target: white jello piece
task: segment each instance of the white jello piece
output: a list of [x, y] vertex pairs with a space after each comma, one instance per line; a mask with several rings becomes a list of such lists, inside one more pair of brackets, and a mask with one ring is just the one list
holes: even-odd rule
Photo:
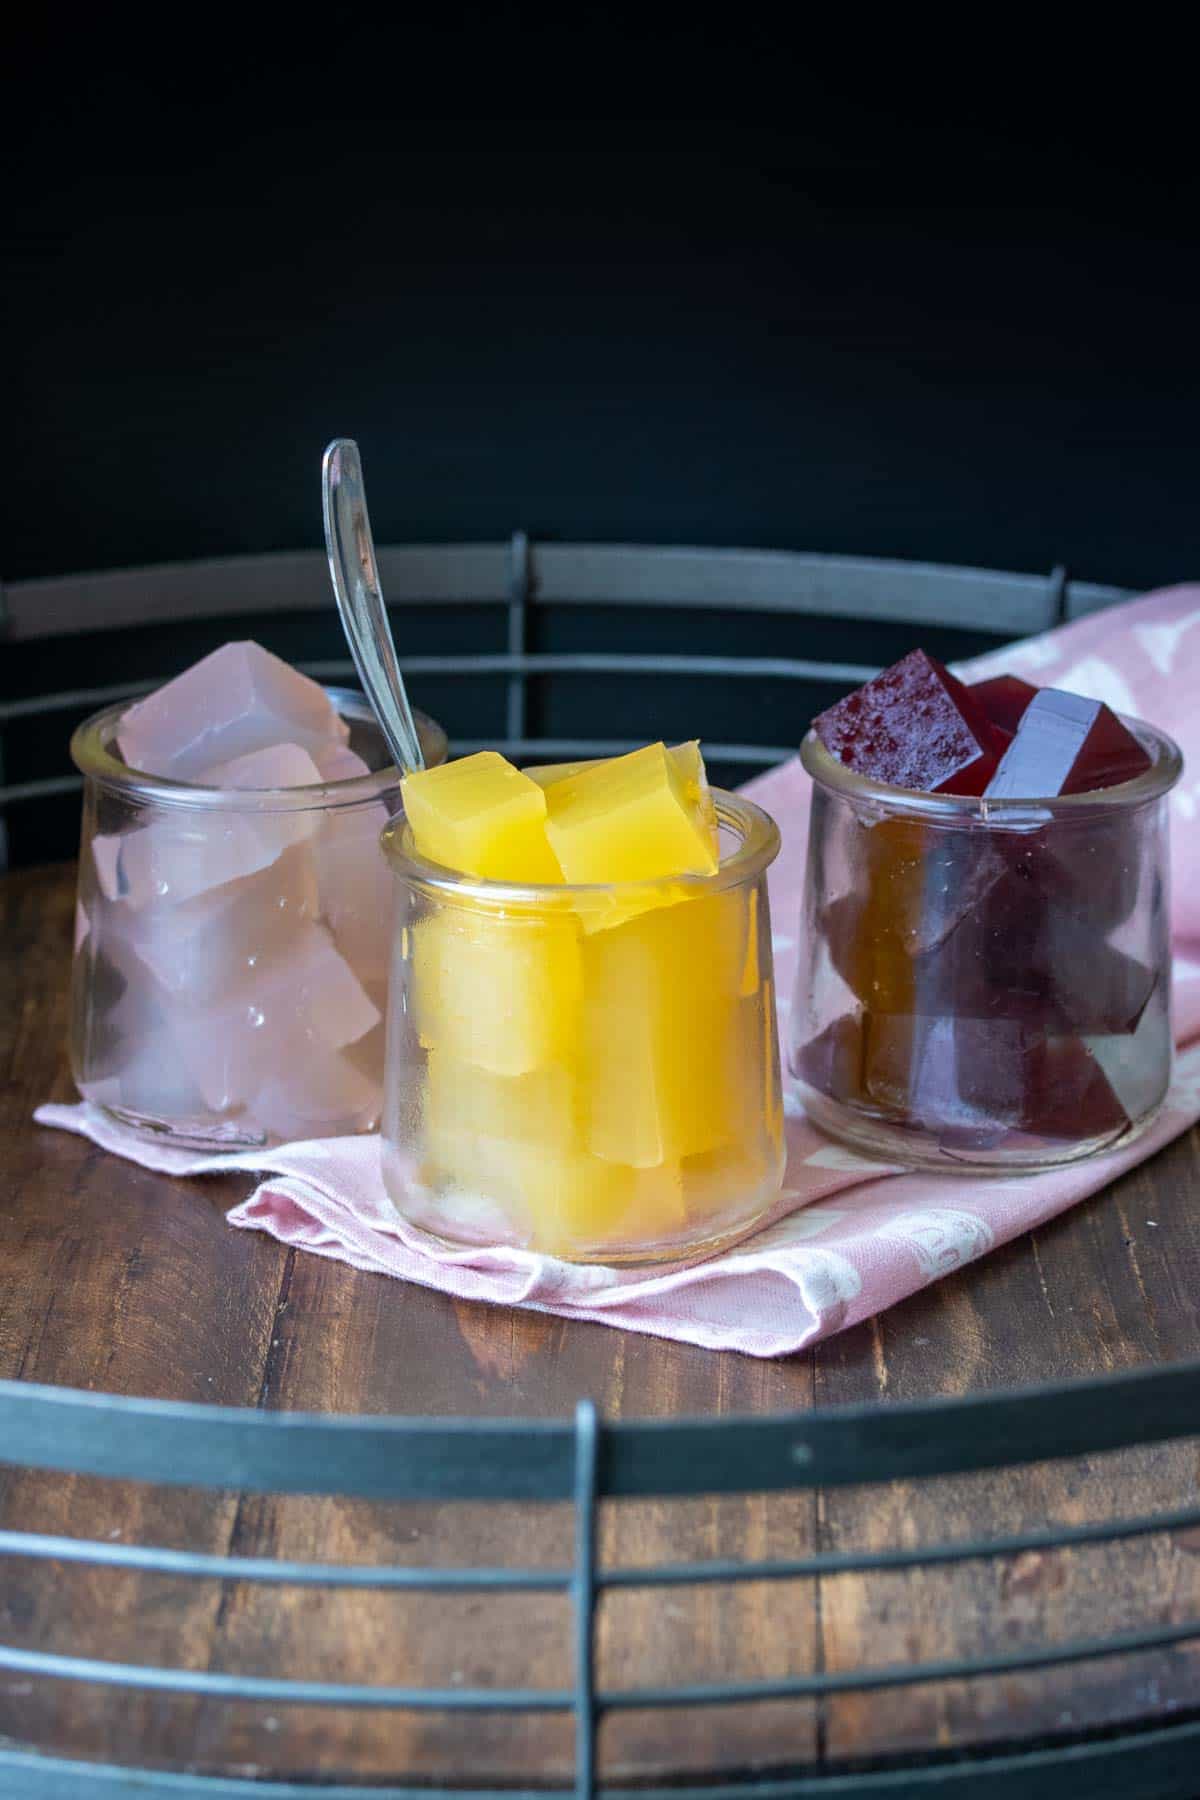
[[320, 686], [253, 642], [228, 643], [125, 712], [118, 733], [119, 750], [128, 766], [164, 777], [192, 781], [204, 769], [280, 743], [298, 744], [310, 751], [348, 738], [348, 730]]
[[126, 910], [122, 929], [127, 943], [164, 994], [177, 998], [188, 996], [203, 1004], [251, 987], [262, 967], [288, 958], [297, 939], [318, 920], [319, 905], [315, 866], [307, 844], [297, 844], [284, 851], [266, 868], [175, 904], [169, 899]]
[[313, 751], [314, 759], [322, 781], [328, 783], [357, 778], [370, 773], [367, 763], [345, 744], [338, 743]]
[[169, 1009], [178, 1027], [182, 1051], [208, 1105], [217, 1111], [249, 1103], [271, 1080], [287, 1081], [307, 1064], [357, 1041], [377, 1025], [381, 1016], [323, 926], [305, 925], [285, 956], [256, 970], [230, 999], [203, 1009], [178, 1003]]
[[313, 843], [322, 913], [332, 930], [339, 948], [364, 982], [385, 980], [389, 966], [394, 902], [394, 881], [379, 841], [389, 813], [382, 802], [356, 807], [328, 810]]
[[270, 1135], [285, 1141], [337, 1136], [370, 1130], [378, 1120], [382, 1089], [355, 1067], [344, 1053], [330, 1052], [311, 1056], [279, 1076], [273, 1076], [257, 1091], [250, 1109], [253, 1117]]

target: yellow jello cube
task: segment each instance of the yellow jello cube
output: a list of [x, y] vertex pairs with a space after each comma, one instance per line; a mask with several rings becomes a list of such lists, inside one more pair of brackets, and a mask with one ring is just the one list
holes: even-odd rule
[[579, 1147], [575, 1082], [561, 1066], [516, 1077], [499, 1076], [435, 1053], [429, 1056], [422, 1119], [426, 1174], [462, 1192], [494, 1198], [526, 1223], [531, 1241], [545, 1249], [602, 1243], [622, 1234], [634, 1241], [670, 1236], [687, 1222], [681, 1169], [675, 1162], [637, 1170], [590, 1155]]
[[429, 1059], [422, 1112], [423, 1168], [427, 1182], [494, 1201], [523, 1223], [530, 1242], [545, 1250], [601, 1244], [622, 1231], [633, 1240], [670, 1235], [686, 1222], [679, 1165], [640, 1170], [605, 1162], [578, 1147], [575, 1083], [566, 1068], [554, 1068], [516, 1077], [499, 1076], [433, 1052]]
[[741, 976], [738, 990], [741, 997], [751, 997], [757, 994], [761, 978], [759, 944], [759, 896], [756, 888], [751, 888], [748, 892], [734, 891], [727, 897], [731, 901], [736, 901], [742, 912], [742, 941], [743, 947]]
[[678, 1163], [643, 1170], [610, 1163], [581, 1151], [565, 1151], [513, 1141], [496, 1141], [488, 1148], [488, 1166], [494, 1192], [504, 1196], [516, 1215], [526, 1218], [530, 1243], [547, 1252], [577, 1253], [584, 1247], [602, 1257], [605, 1246], [640, 1245], [669, 1239], [686, 1225], [682, 1178]]
[[584, 940], [584, 990], [582, 1014], [580, 1105], [588, 1148], [604, 1159], [643, 1168], [701, 1153], [737, 1134], [741, 1112], [740, 1032], [738, 1016], [742, 942], [725, 895], [699, 897], [651, 911]]
[[577, 1043], [581, 985], [581, 942], [578, 924], [571, 918], [505, 916], [480, 908], [446, 905], [415, 925], [410, 936], [413, 971], [411, 990], [416, 1032], [422, 1044], [499, 1075], [517, 1076], [573, 1056]]
[[515, 1076], [497, 1074], [435, 1050], [428, 1057], [423, 1115], [427, 1137], [435, 1134], [441, 1142], [450, 1135], [472, 1133], [483, 1138], [529, 1142], [551, 1149], [570, 1150], [577, 1138], [573, 1077], [564, 1066], [554, 1066]]
[[717, 814], [698, 741], [692, 740], [667, 750], [668, 755], [681, 781], [686, 801], [701, 821], [714, 855], [718, 853], [719, 846]]
[[681, 1166], [682, 1189], [689, 1226], [694, 1227], [708, 1218], [719, 1233], [721, 1215], [732, 1211], [744, 1216], [752, 1211], [756, 1199], [759, 1205], [769, 1205], [778, 1194], [783, 1166], [783, 1144], [762, 1133], [751, 1141], [724, 1145], [685, 1160]]
[[532, 1219], [520, 1178], [541, 1159], [551, 1161], [575, 1155], [576, 1127], [572, 1077], [560, 1066], [516, 1076], [498, 1075], [434, 1050], [429, 1056], [421, 1110], [421, 1135], [424, 1179], [431, 1185], [490, 1200], [519, 1221]]
[[780, 1071], [780, 1056], [773, 981], [764, 982], [759, 1019], [762, 1037], [763, 1114], [768, 1134], [779, 1146], [782, 1155], [784, 1120]]
[[610, 759], [550, 784], [544, 791], [547, 808], [546, 832], [567, 883], [598, 884], [646, 881], [688, 873], [713, 874], [718, 866], [717, 850], [686, 781], [660, 742], [621, 757]]
[[730, 1138], [706, 1151], [689, 1156], [682, 1161], [683, 1191], [690, 1224], [747, 1202], [757, 1194], [767, 1204], [779, 1188], [785, 1154], [779, 1075], [779, 1053], [771, 982], [764, 979], [761, 992], [737, 999], [735, 1025], [738, 1044], [730, 1086], [730, 1109], [735, 1124]]
[[[714, 851], [718, 848], [718, 826], [716, 812], [699, 743], [693, 740], [667, 749], [667, 756], [677, 772], [688, 805], [695, 810], [708, 834]], [[606, 759], [592, 759], [587, 761], [565, 762], [528, 767], [524, 773], [544, 789], [599, 766]]]
[[487, 751], [406, 776], [402, 784], [404, 807], [419, 854], [448, 868], [487, 879], [531, 883], [560, 883], [563, 875], [547, 837], [545, 796], [541, 788], [494, 751]]
[[642, 1169], [613, 1164], [586, 1153], [559, 1151], [522, 1143], [495, 1144], [491, 1166], [498, 1193], [506, 1188], [523, 1207], [533, 1245], [548, 1251], [578, 1252], [584, 1246], [602, 1255], [605, 1245], [642, 1244], [671, 1238], [686, 1222], [679, 1165]]
[[557, 783], [599, 766], [604, 759], [589, 759], [589, 760], [554, 763], [526, 767], [522, 772], [544, 790]]

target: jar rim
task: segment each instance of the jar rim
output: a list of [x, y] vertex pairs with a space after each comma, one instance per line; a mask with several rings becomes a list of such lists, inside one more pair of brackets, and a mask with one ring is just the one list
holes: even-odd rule
[[[111, 747], [120, 718], [136, 701], [132, 698], [113, 703], [89, 716], [72, 732], [70, 754], [79, 773], [121, 796], [167, 806], [201, 810], [281, 812], [354, 806], [375, 801], [399, 788], [401, 776], [394, 764], [360, 775], [329, 782], [281, 788], [222, 788], [161, 777], [132, 768]], [[341, 716], [379, 728], [367, 698], [356, 689], [324, 684], [323, 690]], [[414, 708], [420, 738], [429, 763], [444, 761], [448, 745], [445, 730], [429, 716]]]
[[716, 787], [710, 790], [719, 823], [738, 835], [739, 842], [713, 874], [686, 874], [615, 883], [569, 884], [514, 883], [467, 876], [421, 857], [407, 843], [410, 834], [403, 814], [397, 815], [382, 831], [381, 844], [392, 870], [416, 890], [450, 903], [491, 906], [516, 911], [558, 911], [605, 902], [615, 896], [633, 901], [651, 894], [667, 895], [680, 901], [726, 890], [756, 880], [775, 859], [782, 845], [778, 824], [765, 810], [741, 795]]
[[800, 745], [801, 764], [817, 785], [859, 803], [901, 815], [960, 824], [998, 826], [1043, 822], [1050, 818], [1071, 818], [1136, 808], [1159, 799], [1173, 788], [1183, 769], [1183, 754], [1173, 739], [1163, 730], [1131, 715], [1116, 714], [1152, 757], [1151, 767], [1132, 779], [1106, 787], [1068, 795], [995, 799], [978, 796], [931, 793], [899, 787], [859, 773], [845, 766], [827, 750], [811, 729]]

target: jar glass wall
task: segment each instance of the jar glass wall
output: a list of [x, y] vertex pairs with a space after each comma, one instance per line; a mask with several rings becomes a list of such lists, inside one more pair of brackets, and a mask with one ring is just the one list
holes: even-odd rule
[[1147, 774], [1121, 786], [1042, 801], [1000, 801], [910, 792], [860, 777], [836, 761], [810, 733], [801, 755], [814, 783], [799, 964], [790, 1026], [789, 1067], [811, 1119], [833, 1136], [886, 1161], [944, 1169], [1033, 1170], [1070, 1162], [1120, 1143], [1146, 1124], [1167, 1092], [1171, 1053], [1167, 795], [1182, 767], [1177, 746], [1150, 726], [1125, 720], [1154, 759]]
[[[219, 1150], [372, 1129], [380, 1114], [393, 885], [379, 846], [380, 831], [399, 808], [399, 779], [365, 700], [349, 690], [326, 690], [350, 729], [349, 746], [371, 772], [317, 786], [233, 790], [162, 780], [127, 767], [116, 746], [123, 706], [109, 707], [78, 727], [70, 747], [84, 787], [72, 992], [71, 1057], [80, 1094], [141, 1134], [185, 1146]], [[447, 739], [439, 726], [417, 715], [428, 761], [444, 761]]]
[[383, 1175], [393, 1202], [405, 1218], [449, 1244], [514, 1244], [576, 1260], [643, 1263], [709, 1248], [747, 1231], [775, 1202], [783, 1175], [782, 1109], [766, 873], [780, 843], [774, 822], [749, 802], [715, 790], [722, 851], [718, 873], [608, 887], [525, 887], [461, 877], [418, 859], [400, 819], [383, 834], [398, 889], [390, 999], [383, 1132]]

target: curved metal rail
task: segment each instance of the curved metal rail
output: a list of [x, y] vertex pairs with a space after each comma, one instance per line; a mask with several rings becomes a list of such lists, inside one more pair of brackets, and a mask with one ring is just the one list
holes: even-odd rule
[[[1061, 566], [1043, 576], [893, 561], [767, 551], [532, 543], [520, 530], [505, 544], [389, 547], [379, 552], [380, 574], [393, 604], [440, 608], [492, 605], [505, 609], [507, 651], [487, 654], [404, 656], [406, 674], [456, 678], [494, 676], [506, 684], [505, 731], [486, 744], [521, 759], [541, 754], [572, 758], [616, 753], [635, 746], [623, 740], [531, 738], [526, 730], [529, 678], [552, 675], [669, 675], [696, 679], [821, 681], [851, 687], [876, 672], [872, 664], [836, 659], [530, 652], [531, 621], [540, 609], [599, 606], [770, 613], [970, 628], [1003, 637], [1033, 632], [1125, 599], [1125, 590], [1070, 580]], [[322, 554], [304, 550], [27, 581], [0, 587], [0, 642], [25, 643], [49, 637], [154, 623], [329, 609], [328, 571]], [[173, 670], [157, 678], [0, 701], [0, 728], [61, 712], [81, 713], [158, 686]], [[70, 793], [82, 783], [64, 773], [4, 785], [0, 745], [0, 819], [8, 807]], [[749, 769], [785, 759], [795, 745], [705, 742], [710, 760]], [[305, 672], [328, 679], [355, 677], [348, 659], [300, 663]], [[482, 747], [455, 736], [457, 750]]]
[[[674, 1564], [606, 1570], [596, 1565], [595, 1514], [603, 1499], [781, 1490], [966, 1473], [1200, 1435], [1200, 1362], [1047, 1388], [891, 1406], [864, 1406], [766, 1418], [602, 1424], [590, 1403], [581, 1403], [573, 1422], [471, 1421], [285, 1414], [100, 1395], [14, 1382], [0, 1382], [0, 1458], [13, 1464], [176, 1485], [428, 1500], [542, 1500], [574, 1505], [576, 1549], [571, 1568], [546, 1569], [330, 1565], [78, 1540], [30, 1532], [0, 1531], [0, 1556], [215, 1580], [407, 1591], [558, 1592], [570, 1595], [575, 1623], [574, 1681], [564, 1688], [433, 1688], [300, 1680], [107, 1661], [0, 1645], [0, 1669], [28, 1675], [216, 1699], [380, 1709], [572, 1713], [576, 1732], [576, 1797], [595, 1795], [595, 1731], [604, 1715], [621, 1710], [716, 1705], [883, 1690], [1074, 1664], [1200, 1641], [1200, 1618], [980, 1655], [751, 1681], [597, 1690], [594, 1665], [595, 1611], [609, 1589], [821, 1577], [854, 1570], [909, 1568], [1059, 1549], [1178, 1530], [1200, 1522], [1200, 1507], [980, 1539], [761, 1562]], [[823, 1774], [702, 1789], [639, 1789], [641, 1795], [718, 1794], [732, 1800], [793, 1796], [927, 1796], [951, 1791], [1025, 1799], [1073, 1785], [1078, 1794], [1188, 1794], [1192, 1758], [1200, 1752], [1200, 1724], [1189, 1716], [1155, 1731], [1083, 1736], [1012, 1754], [936, 1761], [924, 1767]], [[303, 1787], [66, 1762], [0, 1748], [0, 1778], [35, 1796], [104, 1793], [130, 1780], [145, 1795], [298, 1796]]]
[[[0, 1670], [219, 1698], [379, 1708], [572, 1712], [577, 1742], [574, 1796], [594, 1795], [596, 1727], [606, 1712], [877, 1690], [1084, 1662], [1200, 1640], [1200, 1618], [926, 1664], [873, 1667], [751, 1682], [596, 1691], [595, 1610], [611, 1589], [826, 1577], [1058, 1551], [1200, 1525], [1198, 1503], [1151, 1514], [976, 1539], [742, 1563], [727, 1560], [604, 1569], [595, 1556], [596, 1507], [610, 1497], [688, 1496], [892, 1481], [992, 1469], [1200, 1435], [1200, 1363], [1024, 1392], [763, 1418], [604, 1424], [585, 1403], [569, 1423], [306, 1416], [157, 1402], [0, 1381], [0, 1463], [148, 1482], [279, 1493], [347, 1494], [378, 1499], [555, 1501], [574, 1506], [575, 1556], [569, 1569], [328, 1565], [0, 1531], [0, 1569], [12, 1558], [218, 1581], [432, 1592], [568, 1594], [574, 1615], [574, 1678], [561, 1690], [361, 1686], [116, 1663], [0, 1645]], [[510, 544], [385, 550], [379, 560], [390, 595], [435, 606], [494, 603], [508, 610], [504, 653], [405, 658], [412, 675], [491, 676], [505, 684], [506, 750], [519, 757], [602, 754], [630, 747], [622, 741], [532, 738], [527, 731], [527, 681], [532, 675], [659, 675], [856, 683], [874, 671], [867, 664], [790, 658], [530, 652], [529, 618], [539, 604], [732, 608], [976, 627], [999, 634], [1034, 631], [1124, 598], [1123, 591], [1072, 582], [1060, 568], [1046, 578], [779, 553], [532, 544], [518, 532]], [[615, 1800], [711, 1800], [862, 1800], [966, 1794], [973, 1800], [1050, 1800], [1193, 1794], [1200, 1768], [1200, 1715], [1152, 1729], [1066, 1736], [1028, 1748], [715, 1786], [603, 1791]], [[328, 606], [327, 575], [317, 552], [21, 583], [0, 594], [0, 628], [12, 641], [142, 622]], [[0, 1790], [44, 1800], [135, 1793], [150, 1800], [299, 1800], [312, 1786], [75, 1762], [0, 1746]], [[0, 725], [93, 707], [158, 684], [147, 682], [58, 692], [0, 703]], [[760, 766], [791, 754], [791, 746], [707, 743], [713, 761]], [[55, 776], [0, 788], [0, 808], [72, 790], [76, 778]], [[329, 1800], [363, 1793], [415, 1800], [429, 1788], [321, 1786]], [[333, 660], [305, 665], [314, 676], [343, 678], [351, 665]]]

